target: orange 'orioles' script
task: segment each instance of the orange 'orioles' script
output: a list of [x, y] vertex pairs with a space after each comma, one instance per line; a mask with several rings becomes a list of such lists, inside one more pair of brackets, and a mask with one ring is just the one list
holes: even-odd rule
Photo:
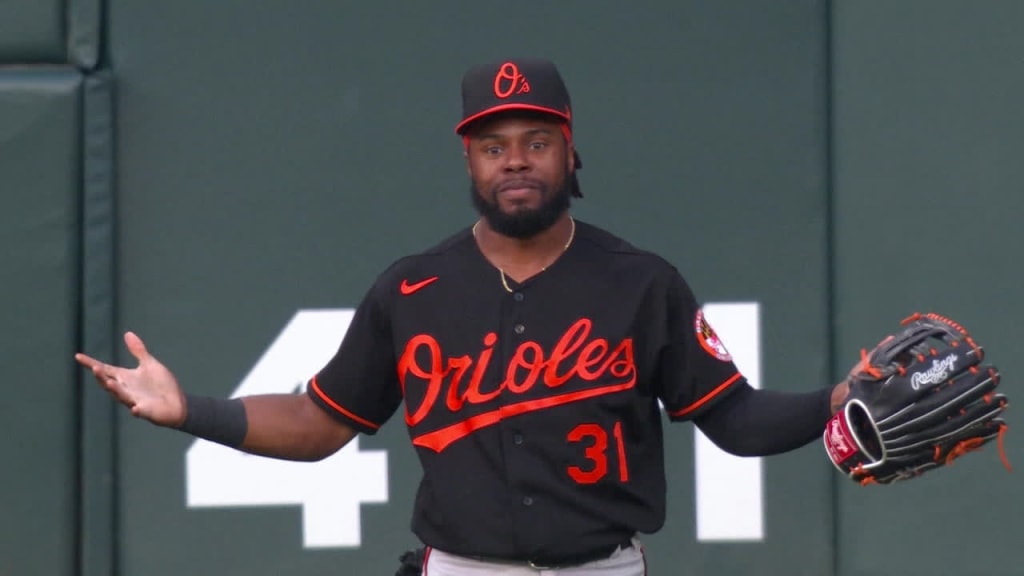
[[[406, 422], [411, 428], [421, 423], [434, 408], [444, 392], [444, 401], [450, 412], [459, 412], [466, 403], [476, 405], [488, 402], [503, 394], [521, 395], [531, 391], [540, 381], [550, 391], [549, 395], [519, 402], [511, 402], [437, 430], [418, 435], [413, 440], [413, 444], [440, 452], [452, 443], [480, 429], [497, 423], [504, 418], [630, 389], [635, 386], [637, 372], [634, 360], [633, 341], [628, 337], [614, 346], [604, 338], [590, 338], [592, 322], [584, 317], [570, 326], [547, 355], [538, 342], [526, 341], [519, 345], [509, 362], [502, 382], [493, 390], [482, 390], [483, 378], [488, 369], [497, 337], [492, 331], [482, 339], [485, 347], [475, 360], [468, 355], [445, 358], [437, 340], [429, 334], [421, 334], [409, 339], [398, 363], [398, 374], [403, 395], [406, 399]], [[616, 382], [591, 388], [579, 389], [559, 394], [559, 389], [570, 380], [596, 381], [609, 374]], [[406, 390], [411, 378], [427, 386], [419, 407], [410, 406]], [[417, 360], [417, 355], [429, 357], [426, 365], [420, 365]]]

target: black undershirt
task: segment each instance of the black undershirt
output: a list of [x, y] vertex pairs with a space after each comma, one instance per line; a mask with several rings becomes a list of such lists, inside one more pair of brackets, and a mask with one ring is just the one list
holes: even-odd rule
[[738, 456], [765, 456], [789, 451], [803, 446], [821, 436], [831, 415], [830, 401], [831, 388], [805, 393], [793, 393], [755, 389], [744, 382], [705, 414], [695, 419], [695, 423], [706, 436], [721, 449]]

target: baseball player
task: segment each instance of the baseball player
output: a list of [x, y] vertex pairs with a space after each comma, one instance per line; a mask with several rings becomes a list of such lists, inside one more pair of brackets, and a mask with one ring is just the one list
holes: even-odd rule
[[581, 197], [570, 96], [554, 63], [539, 59], [511, 59], [471, 68], [462, 81], [463, 114], [454, 131], [462, 138], [472, 200], [481, 217], [428, 250], [398, 260], [382, 272], [366, 293], [335, 356], [308, 382], [307, 393], [220, 399], [188, 394], [134, 333], [125, 334], [126, 347], [139, 362], [135, 368], [113, 366], [79, 353], [76, 357], [115, 398], [146, 420], [250, 453], [291, 460], [318, 460], [333, 454], [359, 433], [374, 434], [399, 408], [423, 468], [411, 528], [425, 546], [424, 573], [430, 576], [538, 575], [639, 576], [646, 573], [640, 535], [658, 531], [665, 521], [666, 495], [661, 404], [672, 422], [692, 421], [723, 450], [740, 455], [767, 455], [792, 450], [820, 437], [829, 418], [848, 393], [844, 383], [804, 394], [754, 390], [739, 372], [685, 280], [670, 263], [570, 214], [571, 199]]

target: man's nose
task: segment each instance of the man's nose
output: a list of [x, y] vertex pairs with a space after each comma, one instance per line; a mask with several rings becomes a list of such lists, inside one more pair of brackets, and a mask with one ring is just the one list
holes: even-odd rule
[[521, 172], [529, 169], [530, 165], [528, 157], [524, 150], [520, 149], [517, 147], [510, 147], [506, 152], [506, 159], [505, 170], [512, 172]]

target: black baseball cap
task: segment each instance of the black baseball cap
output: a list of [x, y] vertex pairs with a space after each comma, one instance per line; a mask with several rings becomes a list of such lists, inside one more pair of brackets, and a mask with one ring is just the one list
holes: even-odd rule
[[[515, 110], [546, 113], [555, 116], [565, 124], [567, 140], [572, 140], [572, 108], [570, 96], [561, 75], [553, 62], [539, 58], [519, 58], [497, 61], [477, 66], [467, 70], [462, 79], [462, 118], [455, 128], [456, 135], [464, 135], [472, 123], [492, 114]], [[575, 171], [571, 176], [570, 188], [573, 196], [582, 197]], [[576, 170], [582, 168], [582, 162], [577, 152], [574, 157]]]

